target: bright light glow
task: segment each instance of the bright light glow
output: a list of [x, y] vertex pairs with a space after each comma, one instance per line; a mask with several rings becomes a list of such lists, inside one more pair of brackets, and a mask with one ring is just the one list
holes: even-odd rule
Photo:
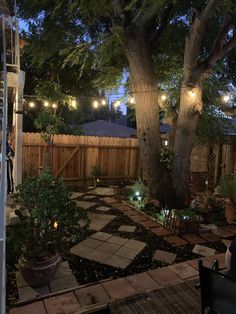
[[193, 89], [192, 91], [189, 91], [189, 93], [190, 97], [194, 98], [195, 97], [195, 93]]
[[166, 95], [163, 94], [161, 97], [161, 98], [164, 102], [167, 98]]
[[168, 141], [166, 139], [164, 142], [165, 147], [166, 146], [168, 145]]
[[106, 100], [104, 99], [102, 99], [102, 102], [101, 102], [104, 107], [106, 104]]
[[77, 107], [77, 101], [76, 100], [72, 100], [71, 105], [75, 110]]
[[53, 228], [56, 229], [58, 228], [58, 222], [56, 220], [53, 225]]
[[130, 103], [131, 104], [135, 104], [135, 101], [134, 97], [131, 97], [129, 101]]
[[140, 194], [139, 190], [138, 192], [137, 190], [135, 193], [136, 196], [139, 196]]
[[49, 102], [47, 101], [44, 102], [44, 107], [49, 107]]
[[93, 106], [96, 110], [98, 107], [98, 101], [94, 101], [93, 104]]
[[142, 197], [140, 196], [136, 198], [139, 200], [137, 201], [141, 201]]
[[229, 95], [224, 95], [223, 98], [223, 102], [227, 103], [228, 102], [230, 98]]
[[56, 109], [57, 108], [57, 104], [55, 103], [53, 103], [52, 106], [52, 108]]
[[34, 108], [35, 107], [35, 103], [34, 102], [30, 102], [29, 105], [30, 108]]
[[114, 104], [115, 109], [116, 108], [120, 106], [120, 101], [118, 99]]

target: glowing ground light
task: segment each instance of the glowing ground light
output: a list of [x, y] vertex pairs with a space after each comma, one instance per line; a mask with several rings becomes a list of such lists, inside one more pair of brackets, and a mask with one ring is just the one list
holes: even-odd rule
[[58, 222], [56, 220], [53, 225], [53, 228], [56, 229], [58, 228]]

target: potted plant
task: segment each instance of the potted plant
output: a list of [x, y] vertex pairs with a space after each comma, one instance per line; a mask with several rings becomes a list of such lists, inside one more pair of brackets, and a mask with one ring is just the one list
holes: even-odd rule
[[[75, 242], [80, 240], [82, 233], [88, 225], [88, 219], [84, 210], [79, 208], [74, 201], [70, 199], [68, 192], [62, 180], [58, 178], [54, 178], [49, 170], [44, 170], [39, 177], [28, 177], [18, 188], [18, 192], [15, 197], [15, 201], [19, 208], [15, 211], [19, 218], [19, 223], [12, 227], [8, 231], [8, 241], [10, 247], [21, 252], [19, 260], [19, 269], [26, 282], [33, 287], [38, 287], [43, 285], [51, 280], [61, 260], [61, 254], [68, 250]], [[83, 225], [81, 227], [81, 221], [83, 221]]]
[[231, 224], [236, 224], [236, 176], [234, 175], [227, 175], [222, 177], [221, 178], [219, 184], [219, 194], [225, 198], [224, 204], [225, 210], [225, 217], [227, 222]]

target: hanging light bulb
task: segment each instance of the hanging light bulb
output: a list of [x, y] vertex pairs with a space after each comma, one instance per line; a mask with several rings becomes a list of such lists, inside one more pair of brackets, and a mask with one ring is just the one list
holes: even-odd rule
[[29, 105], [30, 108], [34, 108], [35, 107], [35, 103], [34, 102], [30, 102]]
[[161, 97], [161, 98], [164, 102], [167, 98], [166, 95], [163, 94]]
[[93, 103], [93, 106], [96, 110], [98, 107], [98, 101], [95, 100]]
[[106, 104], [106, 100], [104, 99], [103, 98], [101, 102], [104, 107]]
[[194, 98], [195, 96], [195, 92], [196, 91], [193, 90], [189, 91], [189, 93], [190, 97]]
[[115, 109], [116, 108], [120, 106], [120, 101], [118, 99], [114, 104]]
[[56, 109], [57, 108], [57, 104], [55, 103], [53, 103], [52, 106], [53, 109]]
[[134, 97], [131, 97], [129, 101], [130, 103], [131, 104], [135, 104], [135, 101]]
[[49, 102], [47, 101], [44, 102], [44, 107], [49, 107]]
[[223, 99], [223, 102], [227, 103], [228, 102], [230, 98], [229, 95], [224, 95], [222, 99]]

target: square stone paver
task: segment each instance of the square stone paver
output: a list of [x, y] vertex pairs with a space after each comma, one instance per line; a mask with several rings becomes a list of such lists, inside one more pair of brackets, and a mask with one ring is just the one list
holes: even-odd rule
[[85, 194], [83, 193], [77, 192], [73, 192], [70, 197], [73, 201], [74, 200], [78, 198], [83, 196]]
[[105, 212], [109, 211], [110, 207], [102, 206], [100, 206], [96, 208], [96, 210], [101, 212]]
[[89, 229], [92, 230], [98, 231], [105, 227], [108, 223], [117, 217], [116, 215], [101, 214], [89, 213], [88, 216], [91, 222], [90, 223]]
[[206, 240], [202, 238], [195, 234], [185, 234], [187, 235], [183, 235], [183, 237], [184, 239], [192, 244], [194, 244], [205, 243], [206, 241]]
[[19, 288], [23, 287], [28, 286], [27, 282], [26, 282], [19, 271], [17, 271], [15, 272], [16, 280], [17, 288]]
[[[79, 310], [80, 306], [80, 305], [76, 297], [73, 292], [69, 292], [69, 293], [62, 294], [57, 296], [51, 297], [44, 300], [45, 307], [48, 314], [59, 314], [70, 313], [74, 311]], [[34, 314], [34, 312], [31, 313]]]
[[115, 198], [107, 197], [106, 197], [101, 200], [108, 204], [113, 204], [118, 202]]
[[183, 281], [175, 272], [168, 267], [162, 267], [164, 268], [160, 268], [148, 271], [148, 274], [156, 281], [162, 286], [171, 285], [176, 285], [182, 283]]
[[154, 252], [153, 260], [157, 260], [163, 262], [167, 264], [172, 264], [174, 261], [177, 255], [177, 254], [172, 253], [165, 251], [160, 250], [156, 250], [155, 254]]
[[193, 249], [192, 252], [198, 254], [198, 255], [207, 256], [215, 255], [216, 250], [208, 247], [196, 244]]
[[83, 197], [83, 200], [88, 201], [90, 201], [94, 199], [96, 197], [93, 195], [87, 195]]
[[188, 279], [197, 275], [198, 275], [198, 271], [193, 267], [187, 263], [186, 262], [182, 262], [184, 263], [181, 263], [169, 266], [169, 268], [175, 272], [181, 279]]
[[55, 274], [54, 275], [53, 279], [55, 279], [62, 278], [67, 276], [72, 275], [72, 273], [69, 266], [68, 262], [62, 262], [59, 266]]
[[105, 241], [112, 237], [114, 235], [102, 232], [98, 232], [96, 233], [95, 233], [89, 237], [99, 240], [104, 241]]
[[43, 286], [38, 288], [33, 288], [28, 285], [27, 286], [18, 288], [19, 301], [21, 302], [30, 300], [38, 298], [38, 297], [50, 294], [49, 288], [48, 285]]
[[175, 246], [179, 246], [186, 245], [188, 242], [180, 237], [178, 236], [176, 236], [172, 235], [174, 236], [165, 237], [164, 240], [171, 244]]
[[108, 303], [110, 299], [107, 293], [101, 284], [96, 284], [98, 285], [94, 285], [76, 290], [74, 291], [78, 299], [81, 306], [86, 306], [99, 303], [100, 304], [104, 304]]
[[130, 259], [125, 258], [117, 255], [113, 255], [107, 260], [106, 260], [105, 264], [118, 268], [125, 269], [130, 263], [131, 265], [132, 260]]
[[135, 250], [131, 248], [123, 246], [119, 250], [115, 252], [115, 256], [117, 255], [125, 258], [133, 260], [141, 251], [139, 248], [139, 250]]
[[91, 222], [88, 229], [94, 231], [99, 231], [103, 229], [109, 222], [105, 221], [100, 221], [96, 222]]
[[134, 233], [136, 229], [136, 226], [124, 225], [123, 225], [119, 227], [118, 231], [123, 232], [125, 232]]
[[115, 195], [115, 192], [113, 188], [106, 188], [102, 187], [98, 187], [94, 189], [88, 192], [90, 193], [87, 194], [92, 194], [104, 196], [111, 196]]
[[92, 238], [88, 238], [86, 239], [78, 244], [80, 244], [81, 245], [89, 248], [93, 248], [92, 249], [96, 248], [102, 244], [103, 242], [99, 240]]
[[96, 205], [98, 204], [95, 202], [82, 201], [82, 200], [80, 201], [76, 200], [76, 202], [77, 206], [78, 206], [86, 210], [87, 210], [95, 206]]
[[211, 232], [207, 232], [205, 233], [201, 233], [201, 237], [203, 238], [208, 242], [215, 242], [220, 240], [220, 237], [218, 237], [212, 233]]
[[47, 314], [43, 303], [42, 301], [39, 301], [37, 302], [23, 306], [16, 308], [11, 309], [9, 312], [9, 314]]
[[102, 251], [99, 251], [97, 248], [95, 251], [90, 254], [87, 258], [94, 261], [98, 262], [102, 264], [106, 262], [112, 255], [111, 253], [107, 253]]
[[68, 276], [51, 280], [49, 283], [49, 286], [52, 293], [57, 292], [72, 288], [75, 288], [79, 286], [79, 285], [74, 275], [69, 275], [71, 276]]
[[113, 299], [121, 299], [135, 294], [136, 291], [134, 287], [124, 278], [120, 278], [120, 279], [108, 281], [102, 284], [106, 291], [110, 296]]
[[135, 250], [139, 251], [143, 250], [146, 245], [146, 243], [139, 241], [131, 239], [132, 240], [130, 240], [124, 244], [124, 248], [125, 247]]
[[89, 248], [84, 246], [80, 244], [78, 244], [76, 245], [70, 249], [70, 253], [84, 258], [87, 258], [94, 250], [93, 248]]
[[199, 258], [195, 259], [186, 261], [189, 265], [193, 267], [198, 271], [199, 267], [198, 264], [199, 260], [202, 260], [203, 261], [203, 265], [206, 267], [210, 267], [211, 263], [207, 260], [205, 259], [207, 258]]
[[115, 244], [121, 246], [128, 242], [130, 240], [128, 239], [117, 236], [113, 236], [107, 240], [107, 242]]
[[203, 259], [209, 261], [212, 266], [212, 262], [213, 264], [214, 260], [218, 260], [219, 264], [219, 268], [222, 269], [226, 267], [225, 264], [225, 253], [220, 253], [222, 254], [217, 254], [212, 256], [208, 256]]
[[112, 254], [120, 249], [120, 246], [115, 244], [105, 242], [97, 248], [97, 250]]
[[131, 218], [134, 222], [142, 222], [147, 221], [148, 218], [144, 215], [139, 214], [137, 215], [132, 215]]
[[156, 289], [160, 288], [160, 285], [146, 272], [138, 274], [137, 274], [130, 276], [126, 277], [126, 278], [129, 282], [135, 289], [137, 292], [138, 293], [143, 292], [147, 292]]
[[160, 236], [170, 235], [171, 233], [171, 231], [165, 228], [160, 226], [161, 227], [153, 228], [151, 230], [152, 232], [157, 235]]

